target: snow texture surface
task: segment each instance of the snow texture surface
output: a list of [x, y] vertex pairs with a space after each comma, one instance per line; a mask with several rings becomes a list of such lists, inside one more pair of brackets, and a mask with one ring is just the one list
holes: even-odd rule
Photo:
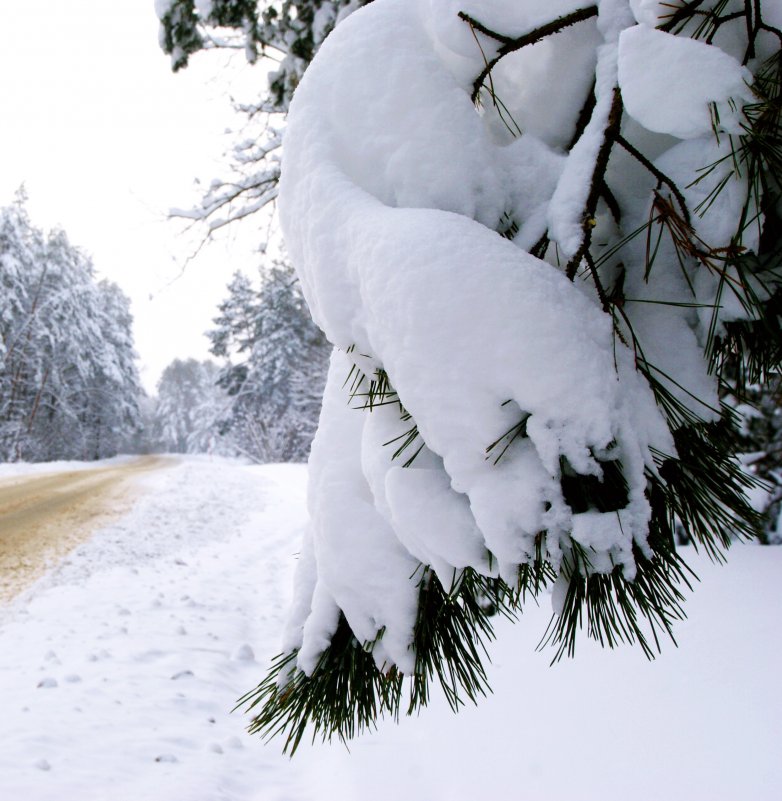
[[723, 132], [741, 134], [741, 105], [752, 101], [753, 96], [749, 88], [753, 74], [737, 60], [720, 49], [701, 42], [639, 25], [622, 31], [619, 45], [619, 83], [628, 113], [650, 131], [668, 134], [684, 140], [708, 135], [714, 126]]
[[[743, 546], [732, 552], [730, 568], [721, 568], [687, 554], [703, 582], [688, 604], [689, 619], [677, 631], [681, 648], [668, 648], [654, 664], [629, 648], [612, 654], [586, 642], [575, 660], [548, 668], [549, 655], [533, 651], [550, 615], [545, 606], [525, 612], [526, 627], [501, 626], [487, 669], [495, 695], [455, 716], [436, 697], [426, 715], [381, 723], [379, 731], [344, 746], [311, 747], [306, 737], [293, 761], [243, 731], [247, 718], [231, 711], [236, 699], [262, 678], [270, 657], [279, 650], [278, 633], [289, 598], [291, 557], [306, 517], [304, 498], [305, 470], [298, 466], [248, 467], [232, 461], [190, 458], [178, 467], [143, 478], [144, 493], [128, 516], [100, 532], [11, 607], [0, 610], [0, 798], [33, 801], [139, 801], [358, 801], [370, 795], [378, 801], [468, 801], [491, 796], [540, 801], [626, 801], [629, 786], [638, 801], [668, 798], [684, 801], [775, 801], [782, 778], [779, 758], [782, 651], [777, 637], [782, 549]], [[4, 465], [5, 476], [22, 473]]]

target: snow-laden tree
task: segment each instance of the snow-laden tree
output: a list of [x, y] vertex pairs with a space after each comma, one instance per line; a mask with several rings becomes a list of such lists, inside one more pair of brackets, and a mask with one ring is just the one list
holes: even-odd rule
[[0, 457], [5, 460], [49, 460], [59, 458], [93, 459], [113, 455], [125, 448], [140, 424], [138, 404], [142, 392], [135, 364], [128, 300], [117, 287], [105, 282], [97, 283], [91, 259], [70, 243], [62, 230], [46, 236], [30, 222], [21, 195], [13, 205], [0, 211], [0, 281], [4, 289], [0, 304]]
[[2, 358], [2, 372], [0, 376], [0, 458], [4, 461], [19, 458], [29, 413], [29, 400], [38, 382], [35, 352], [39, 337], [36, 325], [35, 313], [41, 301], [41, 269], [44, 259], [44, 245], [42, 233], [31, 226], [24, 204], [25, 197], [20, 192], [13, 205], [0, 211], [0, 279], [2, 286], [0, 297], [0, 354]]
[[173, 210], [171, 215], [190, 220], [202, 227], [203, 236], [208, 239], [214, 231], [251, 216], [276, 199], [279, 176], [279, 158], [283, 117], [304, 71], [322, 42], [335, 25], [370, 0], [156, 0], [155, 9], [160, 22], [160, 46], [171, 58], [172, 69], [178, 70], [186, 66], [192, 55], [203, 50], [242, 50], [250, 63], [272, 60], [276, 64], [257, 99], [235, 104], [241, 130], [232, 147], [226, 174], [210, 181], [200, 203], [194, 208]]
[[91, 372], [91, 382], [86, 392], [86, 413], [91, 419], [89, 431], [91, 441], [89, 447], [93, 458], [102, 458], [131, 450], [141, 424], [140, 402], [144, 394], [138, 372], [132, 332], [133, 319], [130, 309], [130, 301], [117, 284], [103, 279], [96, 285], [96, 319], [101, 347], [95, 357]]
[[191, 358], [186, 360], [176, 359], [165, 368], [157, 385], [157, 398], [153, 415], [152, 440], [156, 449], [173, 453], [205, 453], [224, 452], [220, 443], [219, 421], [224, 413], [226, 397], [224, 391], [217, 386], [219, 367], [210, 360], [199, 361]]
[[674, 528], [718, 558], [734, 539], [754, 536], [759, 519], [745, 497], [750, 481], [735, 458], [740, 441], [732, 406], [779, 364], [780, 200], [780, 90], [782, 6], [769, 0], [693, 0], [671, 4], [653, 0], [377, 0], [336, 26], [303, 76], [289, 110], [279, 207], [286, 243], [314, 318], [335, 346], [310, 464], [310, 525], [299, 562], [293, 608], [282, 654], [267, 679], [243, 699], [256, 713], [251, 729], [287, 735], [286, 747], [295, 749], [308, 723], [325, 736], [349, 737], [384, 714], [425, 705], [436, 677], [453, 707], [486, 691], [480, 649], [491, 632], [490, 611], [516, 612], [526, 598], [550, 589], [555, 614], [543, 641], [570, 655], [580, 628], [607, 646], [636, 641], [650, 657], [678, 617], [690, 574], [675, 546]]
[[330, 347], [312, 320], [303, 298], [299, 283], [289, 263], [279, 262], [261, 271], [259, 289], [244, 274], [236, 273], [228, 287], [228, 296], [219, 306], [219, 314], [214, 320], [215, 328], [207, 333], [212, 343], [211, 351], [215, 356], [229, 359], [220, 374], [219, 383], [231, 397], [221, 428], [238, 452], [260, 462], [306, 460], [317, 424]]

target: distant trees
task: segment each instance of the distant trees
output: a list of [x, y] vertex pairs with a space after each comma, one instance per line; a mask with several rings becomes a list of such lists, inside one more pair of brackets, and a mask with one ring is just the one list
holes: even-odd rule
[[46, 235], [30, 222], [21, 193], [12, 205], [0, 210], [0, 460], [40, 461], [65, 458], [96, 459], [113, 455], [126, 447], [140, 427], [139, 403], [142, 393], [134, 358], [129, 302], [117, 285], [96, 279], [91, 259], [71, 244], [62, 230]]
[[317, 424], [330, 347], [322, 333], [311, 320], [292, 266], [279, 261], [261, 274], [260, 287], [256, 288], [246, 276], [236, 273], [228, 287], [228, 297], [220, 304], [214, 330], [208, 332], [213, 355], [229, 359], [218, 378], [218, 384], [228, 393], [230, 404], [222, 421], [222, 433], [229, 435], [236, 450], [258, 462], [306, 460]]
[[310, 317], [297, 280], [290, 265], [278, 263], [261, 272], [258, 283], [237, 271], [227, 287], [227, 297], [220, 305], [214, 328], [208, 332], [212, 354], [224, 361], [221, 366], [212, 361], [174, 360], [164, 371], [158, 385], [158, 395], [152, 417], [151, 443], [154, 449], [179, 453], [215, 453], [244, 456], [258, 463], [305, 461], [317, 426], [330, 347]]
[[[187, 66], [190, 57], [201, 50], [242, 50], [251, 64], [261, 55], [271, 55], [278, 65], [256, 99], [235, 106], [243, 123], [224, 174], [207, 183], [207, 190], [195, 208], [171, 210], [172, 216], [189, 220], [200, 229], [205, 242], [213, 232], [254, 215], [276, 199], [279, 176], [281, 125], [294, 91], [315, 52], [337, 23], [370, 0], [156, 0], [155, 9], [160, 22], [159, 40], [175, 71]], [[291, 267], [277, 263], [261, 276], [260, 284], [237, 274], [229, 285], [227, 297], [209, 335], [214, 356], [229, 360], [219, 375], [219, 385], [229, 394], [229, 403], [217, 426], [220, 446], [259, 462], [305, 460], [317, 424], [330, 346], [312, 322]]]
[[152, 419], [151, 441], [155, 449], [175, 453], [201, 453], [214, 451], [218, 443], [218, 421], [225, 402], [225, 393], [217, 386], [218, 366], [210, 361], [198, 361], [191, 358], [184, 360], [176, 359], [164, 369], [158, 385], [158, 396]]

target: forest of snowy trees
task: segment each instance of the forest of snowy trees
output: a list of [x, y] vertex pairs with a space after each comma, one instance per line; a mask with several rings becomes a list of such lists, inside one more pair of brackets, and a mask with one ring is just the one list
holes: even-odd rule
[[256, 285], [243, 274], [236, 273], [228, 288], [228, 296], [220, 305], [214, 328], [208, 334], [213, 355], [227, 360], [216, 382], [228, 395], [229, 403], [219, 422], [220, 432], [232, 442], [236, 451], [260, 462], [279, 461], [306, 461], [318, 421], [330, 347], [322, 333], [313, 322], [303, 298], [300, 285], [290, 264], [279, 262], [261, 272]]
[[115, 283], [97, 279], [91, 259], [60, 231], [45, 234], [29, 219], [22, 191], [15, 202], [0, 212], [0, 461], [95, 460], [126, 452], [209, 453], [245, 457], [257, 462], [305, 461], [317, 423], [329, 348], [310, 317], [291, 266], [281, 263], [260, 271], [256, 282], [237, 272], [208, 335], [216, 362], [176, 358], [163, 372], [152, 398], [141, 387], [133, 344], [132, 318], [127, 297]]
[[22, 191], [13, 204], [0, 210], [0, 461], [41, 461], [61, 459], [99, 459], [138, 449], [141, 432], [140, 402], [142, 393], [135, 361], [128, 299], [116, 284], [97, 279], [89, 256], [70, 244], [64, 232], [58, 230], [46, 235], [29, 220]]

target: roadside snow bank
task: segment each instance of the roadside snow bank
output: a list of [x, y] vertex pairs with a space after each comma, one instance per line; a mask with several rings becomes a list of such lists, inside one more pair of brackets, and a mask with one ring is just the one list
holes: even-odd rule
[[[289, 593], [290, 575], [304, 514], [302, 466], [250, 467], [224, 460], [190, 459], [139, 479], [146, 490], [127, 517], [101, 531], [0, 615], [0, 706], [4, 711], [0, 736], [0, 798], [50, 799], [184, 801], [255, 798], [263, 769], [284, 762], [275, 750], [261, 750], [259, 742], [246, 739], [242, 714], [229, 714], [239, 696], [260, 680], [266, 661], [276, 650], [283, 604]], [[295, 778], [288, 770], [265, 776], [265, 799], [287, 798]]]

